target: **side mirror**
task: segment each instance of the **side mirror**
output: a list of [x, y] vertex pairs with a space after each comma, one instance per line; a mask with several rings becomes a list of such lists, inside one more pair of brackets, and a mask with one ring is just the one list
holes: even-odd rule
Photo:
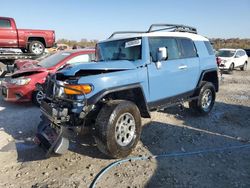
[[167, 59], [168, 55], [167, 48], [165, 47], [160, 47], [159, 49], [158, 47], [157, 54], [157, 61], [163, 61]]
[[167, 48], [165, 47], [160, 47], [159, 49], [158, 47], [157, 54], [157, 60], [156, 65], [157, 69], [160, 69], [162, 65], [162, 62], [160, 61], [163, 61], [167, 59], [168, 55]]
[[240, 56], [239, 55], [235, 55], [235, 58], [240, 58]]

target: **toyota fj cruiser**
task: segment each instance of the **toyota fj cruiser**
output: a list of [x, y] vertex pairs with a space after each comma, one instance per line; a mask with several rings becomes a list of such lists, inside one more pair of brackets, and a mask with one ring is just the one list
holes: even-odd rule
[[162, 24], [154, 24], [145, 32], [115, 32], [107, 40], [100, 42], [96, 45], [96, 62], [81, 64], [77, 64], [69, 66], [53, 75], [48, 78], [45, 87], [46, 97], [41, 105], [41, 110], [44, 116], [43, 121], [39, 124], [37, 138], [48, 147], [50, 152], [64, 153], [69, 144], [66, 134], [67, 130], [74, 130], [79, 133], [89, 127], [95, 139], [97, 145], [100, 150], [107, 155], [113, 158], [125, 157], [130, 154], [140, 138], [141, 130], [141, 117], [146, 118], [150, 118], [150, 111], [165, 108], [174, 104], [178, 104], [188, 101], [190, 107], [200, 114], [205, 115], [209, 113], [213, 107], [218, 86], [217, 67], [215, 55], [208, 39], [197, 34], [197, 30], [192, 27], [182, 25]]

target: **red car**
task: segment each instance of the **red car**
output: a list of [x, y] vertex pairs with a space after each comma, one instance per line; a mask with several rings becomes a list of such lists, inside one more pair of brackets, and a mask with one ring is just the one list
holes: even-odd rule
[[55, 73], [59, 69], [63, 68], [66, 64], [82, 63], [89, 62], [93, 60], [95, 55], [95, 50], [91, 49], [83, 49], [79, 50], [63, 51], [52, 55], [33, 66], [29, 66], [26, 68], [19, 70], [12, 74], [10, 78], [5, 78], [1, 83], [1, 93], [5, 101], [20, 102], [31, 101], [35, 104], [39, 105], [42, 99], [43, 99], [43, 95], [42, 91], [36, 89], [37, 84], [42, 84], [45, 82], [46, 78], [49, 73]]

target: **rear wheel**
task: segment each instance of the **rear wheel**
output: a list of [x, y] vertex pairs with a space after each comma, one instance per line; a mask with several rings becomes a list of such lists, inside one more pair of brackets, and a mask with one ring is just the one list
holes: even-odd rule
[[216, 93], [215, 94], [215, 89], [213, 84], [209, 82], [204, 82], [203, 86], [200, 88], [199, 93], [198, 99], [194, 100], [189, 103], [189, 107], [193, 109], [196, 112], [201, 115], [207, 115], [212, 109], [214, 105]]
[[129, 101], [119, 100], [115, 100], [109, 102], [102, 108], [97, 117], [95, 127], [94, 135], [97, 146], [99, 150], [110, 157], [115, 158], [120, 158], [128, 156], [139, 141], [141, 132], [141, 119], [139, 110], [135, 104]]
[[40, 55], [44, 53], [45, 47], [43, 43], [39, 41], [32, 41], [31, 43], [30, 41], [29, 48], [29, 52], [36, 55]]
[[239, 69], [242, 71], [246, 71], [247, 69], [247, 62], [243, 63], [245, 64]]

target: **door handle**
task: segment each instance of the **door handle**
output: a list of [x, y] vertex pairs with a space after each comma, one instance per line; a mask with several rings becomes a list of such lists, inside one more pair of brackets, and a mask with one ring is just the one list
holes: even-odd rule
[[184, 70], [182, 69], [187, 69], [187, 65], [182, 65], [178, 67], [179, 69]]

